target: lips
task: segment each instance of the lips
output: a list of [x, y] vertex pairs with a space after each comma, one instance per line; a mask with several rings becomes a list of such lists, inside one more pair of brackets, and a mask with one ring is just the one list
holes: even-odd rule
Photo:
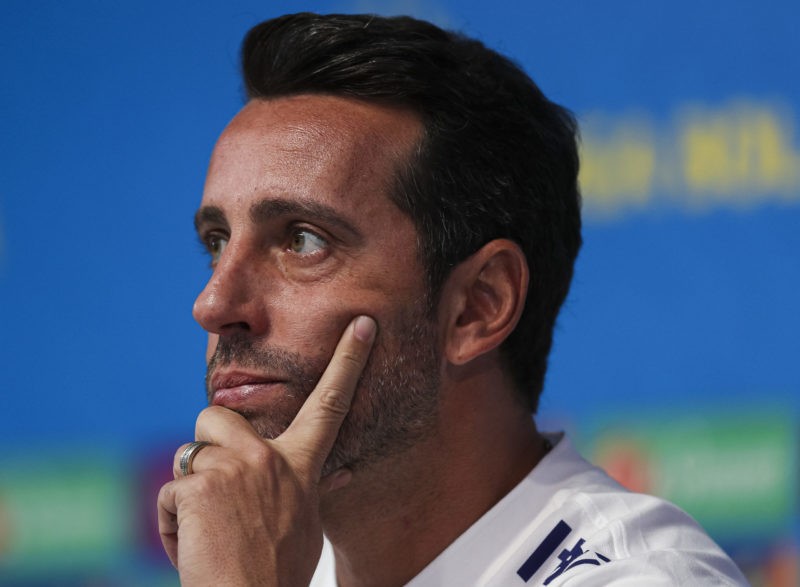
[[253, 407], [266, 401], [285, 388], [286, 380], [267, 376], [236, 372], [220, 372], [213, 375], [210, 380], [211, 404], [226, 407], [232, 409], [240, 409], [246, 407]]

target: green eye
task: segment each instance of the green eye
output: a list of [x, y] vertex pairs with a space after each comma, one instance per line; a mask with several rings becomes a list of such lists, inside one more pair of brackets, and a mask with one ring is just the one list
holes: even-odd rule
[[218, 234], [211, 234], [206, 241], [206, 246], [211, 258], [211, 263], [214, 267], [218, 262], [222, 254], [228, 243], [228, 239]]
[[290, 245], [289, 247], [292, 252], [303, 255], [307, 255], [323, 249], [328, 245], [327, 241], [318, 235], [310, 231], [301, 229], [292, 233]]

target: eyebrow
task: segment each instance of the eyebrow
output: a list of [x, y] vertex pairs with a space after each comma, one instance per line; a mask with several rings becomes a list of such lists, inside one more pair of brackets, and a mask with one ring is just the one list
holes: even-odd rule
[[[295, 216], [308, 221], [325, 223], [348, 233], [353, 238], [360, 240], [364, 237], [356, 227], [332, 207], [312, 200], [291, 200], [280, 198], [265, 198], [253, 204], [249, 210], [250, 220], [254, 223], [262, 223], [273, 218], [283, 216]], [[204, 224], [228, 225], [227, 217], [222, 209], [216, 206], [203, 206], [196, 213], [194, 219], [195, 228], [198, 232]]]
[[195, 213], [194, 220], [194, 226], [196, 231], [199, 232], [202, 226], [206, 224], [228, 225], [227, 219], [222, 209], [215, 206], [203, 206]]
[[352, 237], [361, 238], [361, 232], [337, 211], [331, 207], [316, 201], [308, 200], [290, 200], [279, 198], [267, 198], [253, 204], [249, 211], [251, 221], [255, 223], [261, 223], [274, 217], [291, 215], [314, 221], [327, 223], [349, 233]]

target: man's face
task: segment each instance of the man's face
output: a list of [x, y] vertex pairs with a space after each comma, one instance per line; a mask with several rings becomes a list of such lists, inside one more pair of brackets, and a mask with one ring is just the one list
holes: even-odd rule
[[212, 256], [213, 275], [194, 305], [194, 317], [209, 333], [207, 388], [210, 402], [243, 413], [264, 438], [273, 438], [286, 429], [324, 370], [346, 325], [355, 315], [368, 314], [376, 319], [380, 329], [350, 412], [326, 466], [326, 472], [344, 465], [357, 466], [406, 448], [435, 424], [439, 367], [436, 324], [428, 317], [428, 301], [423, 268], [417, 255], [416, 234], [412, 221], [388, 199], [397, 172], [422, 133], [417, 117], [405, 111], [332, 96], [304, 95], [248, 103], [226, 129], [213, 152], [201, 207], [196, 218], [198, 232]]

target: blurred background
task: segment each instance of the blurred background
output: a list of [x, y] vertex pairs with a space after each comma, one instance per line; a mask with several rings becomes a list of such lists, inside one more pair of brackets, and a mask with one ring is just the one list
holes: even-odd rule
[[800, 108], [800, 6], [792, 0], [710, 2], [702, 0], [577, 2], [448, 0], [303, 2], [263, 1], [84, 2], [5, 0], [0, 25], [0, 567], [0, 585], [121, 586], [177, 585], [155, 530], [154, 503], [157, 490], [169, 477], [174, 448], [193, 437], [194, 417], [203, 406], [204, 334], [191, 318], [191, 304], [209, 274], [191, 225], [215, 137], [243, 103], [237, 69], [239, 42], [248, 28], [265, 18], [299, 10], [412, 14], [477, 37], [519, 61], [549, 96], [572, 109], [581, 121], [585, 238], [572, 292], [561, 316], [539, 421], [543, 429], [569, 429], [586, 455], [633, 489], [664, 495], [692, 513], [739, 563], [755, 586], [797, 586], [800, 545], [798, 494], [800, 219], [800, 136], [795, 126]]

